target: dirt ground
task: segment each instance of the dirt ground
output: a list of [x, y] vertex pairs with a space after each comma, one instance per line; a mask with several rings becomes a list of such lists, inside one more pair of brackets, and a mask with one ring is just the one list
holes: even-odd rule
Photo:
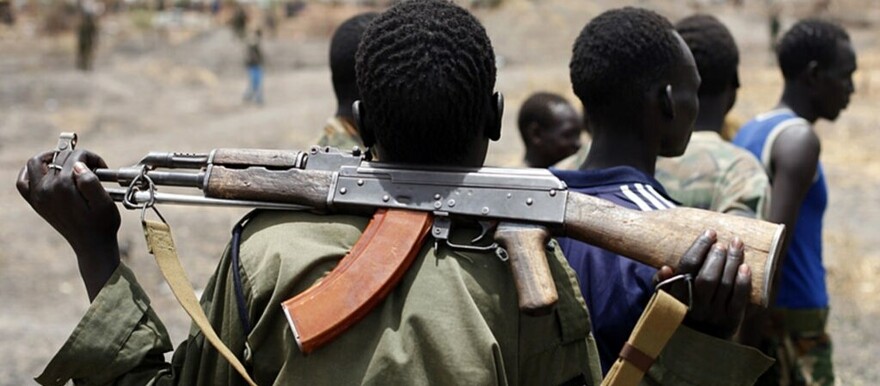
[[[14, 28], [0, 26], [0, 182], [0, 328], [0, 385], [28, 385], [62, 345], [89, 304], [72, 253], [63, 240], [28, 207], [15, 190], [13, 181], [28, 157], [54, 146], [61, 131], [76, 131], [82, 147], [100, 153], [112, 167], [131, 165], [150, 150], [195, 152], [220, 147], [306, 148], [316, 139], [325, 119], [336, 110], [326, 61], [329, 36], [336, 24], [360, 8], [310, 5], [295, 18], [282, 20], [277, 36], [266, 39], [266, 105], [259, 107], [241, 103], [246, 82], [241, 44], [220, 20], [201, 14], [162, 15], [163, 29], [138, 27], [143, 21], [129, 14], [106, 15], [101, 21], [101, 34], [94, 72], [85, 73], [74, 70], [73, 35], [40, 36], [35, 19], [22, 15]], [[874, 362], [880, 355], [880, 331], [875, 322], [880, 316], [880, 249], [873, 241], [880, 224], [880, 156], [877, 152], [880, 122], [880, 49], [877, 42], [880, 19], [880, 3], [869, 0], [835, 1], [826, 12], [847, 24], [859, 56], [856, 93], [849, 108], [835, 124], [818, 124], [831, 199], [826, 219], [826, 259], [833, 310], [829, 327], [835, 343], [835, 364], [841, 385], [870, 385], [880, 383], [880, 371]], [[568, 83], [568, 61], [573, 40], [586, 21], [605, 9], [627, 3], [652, 8], [675, 20], [699, 9], [719, 16], [732, 30], [742, 51], [741, 90], [734, 115], [742, 121], [773, 106], [780, 92], [780, 78], [769, 49], [765, 2], [749, 1], [740, 9], [730, 5], [659, 1], [618, 1], [508, 0], [499, 9], [474, 11], [486, 26], [500, 60], [497, 88], [505, 94], [507, 103], [502, 140], [490, 147], [489, 164], [500, 165], [515, 163], [522, 150], [515, 123], [518, 106], [532, 91], [547, 90], [573, 97]], [[167, 206], [160, 209], [173, 228], [183, 262], [197, 288], [208, 281], [233, 225], [245, 210]], [[168, 291], [145, 247], [136, 212], [124, 212], [121, 234], [126, 263], [132, 266], [177, 343], [185, 336], [190, 321]], [[783, 1], [783, 29], [810, 11], [809, 0]]]

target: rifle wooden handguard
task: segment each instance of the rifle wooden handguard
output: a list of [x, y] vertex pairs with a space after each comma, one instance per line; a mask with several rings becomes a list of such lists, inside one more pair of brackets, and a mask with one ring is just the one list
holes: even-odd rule
[[282, 307], [287, 317], [300, 350], [304, 353], [309, 353], [332, 340], [365, 316], [395, 288], [413, 261], [430, 229], [433, 218], [432, 213], [392, 209], [378, 209], [353, 248], [325, 278], [305, 291], [282, 303]]

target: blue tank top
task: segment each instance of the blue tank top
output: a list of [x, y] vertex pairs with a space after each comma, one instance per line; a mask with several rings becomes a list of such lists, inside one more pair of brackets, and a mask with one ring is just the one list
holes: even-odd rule
[[[822, 261], [822, 227], [823, 217], [827, 204], [827, 189], [821, 163], [818, 163], [816, 176], [801, 205], [794, 229], [789, 231], [791, 236], [786, 259], [782, 266], [776, 306], [784, 308], [825, 308], [829, 305], [825, 279], [825, 271]], [[734, 139], [733, 143], [750, 151], [764, 164], [772, 182], [773, 178], [770, 168], [770, 151], [777, 136], [788, 127], [799, 125], [810, 125], [807, 121], [795, 115], [790, 109], [779, 109], [760, 115], [743, 126]]]

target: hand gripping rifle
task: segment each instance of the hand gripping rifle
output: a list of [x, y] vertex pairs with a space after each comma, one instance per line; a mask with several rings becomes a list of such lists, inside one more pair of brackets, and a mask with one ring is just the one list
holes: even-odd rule
[[[314, 147], [307, 152], [298, 151], [220, 148], [205, 154], [151, 152], [135, 166], [116, 169], [99, 169], [94, 171], [102, 181], [117, 182], [126, 189], [107, 189], [112, 197], [129, 208], [164, 203], [198, 205], [226, 205], [276, 209], [292, 209], [342, 213], [371, 213], [381, 209], [429, 213], [430, 234], [435, 242], [455, 249], [492, 251], [510, 263], [521, 310], [533, 314], [547, 313], [557, 301], [555, 285], [550, 274], [544, 250], [550, 236], [565, 236], [598, 246], [654, 267], [674, 266], [700, 233], [707, 229], [716, 230], [719, 241], [730, 242], [735, 235], [744, 242], [745, 261], [752, 271], [751, 303], [766, 306], [771, 281], [785, 226], [762, 221], [691, 208], [682, 208], [645, 212], [624, 208], [605, 200], [567, 190], [566, 184], [544, 169], [417, 167], [367, 161], [357, 148], [350, 152]], [[341, 323], [338, 319], [350, 316], [339, 310], [342, 303], [358, 297], [355, 293], [331, 293], [333, 288], [320, 289], [326, 279], [309, 290], [308, 300], [320, 298], [321, 307], [310, 307], [303, 303], [295, 303], [286, 309], [300, 347], [306, 352], [327, 341], [355, 321]], [[459, 245], [448, 239], [455, 218], [476, 219], [482, 226], [485, 246]], [[334, 290], [373, 294], [387, 292], [388, 283], [374, 283], [366, 280]], [[159, 193], [155, 186], [197, 187], [204, 195], [199, 196]], [[297, 321], [299, 311], [318, 322], [311, 324]], [[354, 319], [366, 314], [363, 305], [353, 307]], [[392, 280], [391, 287], [402, 274], [396, 274], [373, 280]], [[377, 262], [373, 267], [399, 264], [394, 262]], [[378, 303], [374, 297], [358, 301]]]

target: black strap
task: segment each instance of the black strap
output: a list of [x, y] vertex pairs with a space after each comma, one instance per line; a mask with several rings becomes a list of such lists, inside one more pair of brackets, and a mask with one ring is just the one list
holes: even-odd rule
[[242, 233], [245, 225], [258, 211], [254, 210], [245, 215], [234, 227], [232, 231], [232, 238], [230, 251], [232, 262], [230, 269], [233, 275], [233, 281], [239, 317], [244, 331], [244, 335], [247, 336], [251, 333], [251, 327], [244, 295], [241, 277], [241, 269], [239, 253]]

